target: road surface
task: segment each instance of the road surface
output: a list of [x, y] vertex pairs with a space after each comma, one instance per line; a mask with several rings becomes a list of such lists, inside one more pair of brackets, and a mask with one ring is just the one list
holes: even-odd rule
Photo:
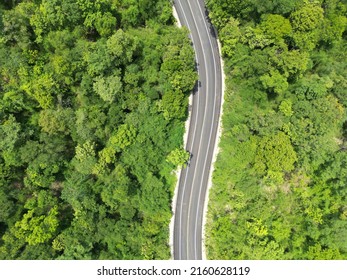
[[193, 154], [188, 167], [183, 169], [180, 175], [174, 221], [174, 230], [173, 251], [174, 259], [179, 260], [198, 260], [203, 258], [202, 251], [202, 233], [204, 206], [208, 181], [210, 174], [211, 166], [218, 127], [222, 92], [222, 73], [217, 41], [212, 28], [207, 17], [205, 5], [203, 0], [174, 0], [174, 4], [181, 24], [188, 27], [190, 31], [190, 35], [195, 51], [199, 81], [193, 95], [193, 103], [188, 135], [186, 150]]

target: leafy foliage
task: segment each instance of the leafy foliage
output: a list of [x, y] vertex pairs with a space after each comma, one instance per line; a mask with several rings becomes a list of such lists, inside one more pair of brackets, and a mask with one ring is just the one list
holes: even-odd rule
[[346, 2], [333, 0], [317, 1], [307, 1], [209, 0], [210, 15], [219, 32], [224, 57], [227, 89], [224, 107], [223, 126], [224, 131], [220, 145], [221, 149], [213, 176], [213, 187], [210, 193], [207, 230], [207, 246], [209, 259], [347, 259], [346, 241], [347, 231], [346, 209], [347, 195], [345, 182], [347, 177], [346, 152], [346, 65], [344, 55], [346, 51]]
[[[182, 147], [185, 118], [187, 114], [187, 97], [195, 83], [194, 56], [186, 31], [173, 26], [172, 8], [169, 1], [138, 0], [61, 0], [43, 0], [39, 1], [6, 1], [0, 5], [0, 183], [0, 259], [168, 259], [170, 254], [169, 245], [169, 224], [171, 216], [171, 202], [175, 180], [173, 170], [186, 154], [175, 154]], [[178, 155], [179, 162], [173, 156], [173, 163], [167, 161], [168, 155]]]
[[186, 151], [181, 149], [176, 149], [172, 151], [171, 151], [169, 155], [167, 157], [167, 161], [171, 163], [176, 166], [184, 166], [186, 165], [188, 160], [189, 160], [190, 155], [189, 152]]

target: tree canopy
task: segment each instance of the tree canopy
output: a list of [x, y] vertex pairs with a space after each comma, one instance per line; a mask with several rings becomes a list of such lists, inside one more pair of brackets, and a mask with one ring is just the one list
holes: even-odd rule
[[210, 193], [206, 239], [208, 257], [212, 259], [347, 259], [346, 180], [346, 135], [347, 78], [346, 57], [346, 15], [347, 7], [345, 1], [331, 0], [312, 1], [296, 0], [263, 1], [253, 0], [208, 0], [208, 5], [212, 21], [217, 28], [221, 43], [226, 75], [226, 88], [223, 121], [223, 133], [213, 179], [213, 187]]
[[0, 233], [0, 259], [166, 259], [170, 258], [169, 237], [169, 224], [171, 217], [171, 201], [176, 178], [173, 171], [187, 156], [182, 152], [184, 124], [187, 114], [188, 96], [195, 83], [194, 54], [185, 29], [179, 29], [173, 25], [172, 7], [169, 1], [137, 0], [48, 0], [28, 1], [2, 1], [0, 5]]

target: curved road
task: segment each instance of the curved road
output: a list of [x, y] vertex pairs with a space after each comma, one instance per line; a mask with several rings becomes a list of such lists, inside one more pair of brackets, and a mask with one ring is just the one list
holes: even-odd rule
[[174, 4], [181, 24], [187, 26], [190, 31], [190, 35], [195, 51], [199, 81], [193, 96], [193, 103], [186, 150], [192, 154], [189, 166], [182, 170], [179, 182], [174, 221], [174, 240], [173, 249], [174, 259], [180, 260], [195, 259], [202, 259], [202, 231], [203, 215], [206, 193], [218, 128], [222, 91], [222, 76], [220, 60], [217, 41], [207, 18], [205, 5], [203, 0], [174, 0]]

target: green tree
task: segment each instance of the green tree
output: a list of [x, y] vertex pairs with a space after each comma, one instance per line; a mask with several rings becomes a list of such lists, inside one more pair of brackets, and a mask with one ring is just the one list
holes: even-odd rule
[[175, 182], [174, 165], [166, 161], [167, 155], [182, 145], [188, 93], [192, 90], [196, 79], [194, 55], [186, 30], [174, 27], [171, 2], [164, 0], [121, 0], [33, 1], [7, 1], [0, 5], [0, 137], [0, 202], [2, 206], [0, 213], [0, 259], [161, 259], [170, 257], [170, 249], [167, 243], [171, 213], [171, 199]]
[[314, 2], [307, 2], [302, 8], [292, 13], [290, 18], [291, 20], [294, 33], [293, 36], [295, 43], [299, 48], [310, 50], [314, 49], [319, 39], [320, 31], [322, 27], [324, 16], [324, 11], [322, 7], [318, 3]]
[[20, 123], [18, 123], [13, 115], [9, 115], [8, 119], [3, 122], [0, 126], [0, 136], [2, 140], [1, 139], [0, 146], [0, 150], [4, 151], [9, 150], [13, 150], [16, 144], [16, 143], [20, 138], [21, 127]]
[[34, 210], [30, 210], [25, 214], [23, 215], [23, 219], [15, 224], [16, 230], [15, 235], [17, 238], [24, 239], [30, 245], [34, 245], [45, 242], [53, 237], [57, 229], [59, 222], [57, 218], [58, 212], [57, 207], [53, 207], [46, 215], [38, 216], [39, 217], [34, 216]]
[[136, 135], [136, 131], [135, 127], [132, 126], [127, 124], [124, 124], [119, 126], [117, 131], [109, 140], [109, 144], [117, 150], [122, 150], [133, 143], [135, 140]]
[[167, 161], [171, 163], [175, 166], [181, 166], [185, 167], [190, 156], [190, 153], [184, 150], [180, 149], [176, 149], [172, 151], [171, 151], [167, 157]]
[[263, 32], [272, 38], [278, 43], [283, 42], [283, 38], [284, 39], [292, 34], [292, 29], [290, 21], [286, 18], [280, 15], [273, 14], [269, 14], [263, 16], [259, 27]]
[[103, 77], [97, 77], [94, 82], [93, 87], [94, 91], [106, 102], [112, 103], [118, 97], [119, 99], [119, 96], [122, 90], [122, 83], [120, 77], [115, 75], [111, 75], [113, 76]]
[[163, 112], [164, 117], [169, 120], [174, 119], [182, 119], [186, 116], [186, 112], [185, 108], [187, 104], [187, 100], [184, 95], [181, 91], [178, 91], [174, 92], [169, 92], [165, 93], [162, 99], [158, 103], [159, 110]]
[[30, 39], [31, 39], [32, 33], [30, 25], [30, 18], [34, 13], [35, 9], [35, 5], [29, 1], [20, 3], [12, 9], [3, 12], [2, 18], [2, 38], [3, 42], [9, 45], [12, 44], [17, 44], [24, 52], [31, 48], [32, 43]]
[[138, 42], [135, 38], [130, 35], [119, 29], [110, 37], [108, 39], [106, 43], [108, 53], [111, 58], [117, 66], [121, 64], [126, 65], [132, 62], [133, 57], [138, 47]]
[[75, 150], [75, 157], [76, 161], [75, 166], [78, 171], [83, 174], [90, 174], [94, 165], [96, 164], [96, 160], [95, 143], [91, 142], [92, 141], [88, 141], [84, 143], [82, 144], [84, 145], [77, 145], [76, 149]]
[[291, 143], [290, 139], [287, 135], [282, 132], [278, 132], [278, 133], [272, 136], [266, 136], [260, 139], [255, 160], [255, 168], [261, 172], [267, 171], [280, 172], [291, 172], [294, 168], [294, 164], [297, 160], [297, 156]]
[[241, 37], [241, 32], [239, 27], [239, 23], [240, 24], [238, 20], [231, 17], [230, 19], [220, 31], [220, 37], [222, 41], [222, 47], [221, 51], [224, 56], [231, 57], [234, 53], [235, 48]]
[[89, 28], [95, 28], [98, 33], [103, 37], [106, 37], [112, 34], [115, 30], [117, 22], [117, 20], [110, 12], [100, 13], [102, 12], [98, 12], [96, 13], [91, 13], [86, 16], [84, 23], [85, 26]]
[[41, 126], [43, 131], [51, 135], [60, 133], [65, 134], [65, 135], [70, 133], [70, 129], [73, 123], [74, 119], [74, 114], [73, 110], [69, 109], [58, 108], [54, 110], [52, 109], [41, 110], [38, 122], [40, 126]]
[[266, 74], [260, 77], [261, 82], [265, 89], [269, 91], [270, 93], [273, 92], [277, 94], [282, 94], [286, 91], [288, 87], [288, 83], [286, 77], [285, 77], [279, 73], [281, 72], [275, 70], [271, 70], [273, 71], [270, 71], [270, 74]]

